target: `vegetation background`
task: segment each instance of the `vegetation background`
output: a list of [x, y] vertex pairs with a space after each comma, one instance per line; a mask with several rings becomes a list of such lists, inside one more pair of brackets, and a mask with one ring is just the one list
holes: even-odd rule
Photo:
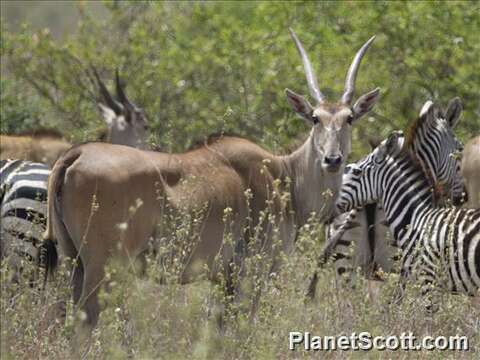
[[301, 62], [287, 28], [294, 28], [304, 44], [314, 65], [322, 91], [332, 100], [337, 100], [342, 92], [346, 70], [359, 47], [375, 33], [377, 38], [363, 61], [357, 83], [357, 95], [379, 86], [382, 90], [382, 98], [372, 114], [355, 127], [354, 140], [356, 156], [367, 151], [365, 139], [368, 134], [386, 136], [392, 129], [402, 129], [415, 118], [424, 102], [429, 99], [445, 104], [453, 96], [461, 96], [466, 110], [458, 132], [464, 140], [479, 131], [480, 103], [478, 93], [480, 78], [480, 43], [478, 39], [480, 24], [479, 1], [360, 2], [185, 2], [40, 2], [2, 1], [1, 57], [2, 61], [2, 132], [17, 132], [43, 127], [56, 127], [74, 142], [96, 139], [96, 130], [103, 126], [97, 107], [91, 97], [96, 91], [85, 75], [85, 69], [92, 65], [97, 67], [106, 81], [112, 78], [117, 67], [128, 85], [127, 91], [135, 101], [146, 109], [151, 125], [151, 142], [166, 150], [180, 151], [212, 132], [234, 132], [257, 141], [274, 150], [284, 148], [307, 128], [291, 111], [283, 92], [286, 87], [301, 93], [308, 93]]
[[[466, 109], [456, 132], [463, 141], [480, 133], [480, 40], [480, 3], [476, 1], [399, 1], [249, 2], [1, 1], [1, 133], [18, 133], [45, 127], [59, 129], [68, 140], [76, 143], [95, 139], [103, 124], [94, 100], [96, 89], [84, 72], [94, 65], [111, 87], [115, 69], [119, 69], [126, 83], [129, 96], [146, 109], [151, 128], [150, 143], [166, 151], [181, 151], [214, 131], [234, 132], [247, 137], [274, 151], [284, 151], [308, 128], [291, 110], [283, 93], [286, 87], [300, 93], [308, 93], [301, 61], [288, 32], [289, 27], [294, 28], [307, 50], [315, 68], [322, 91], [333, 101], [341, 95], [347, 68], [359, 47], [375, 33], [377, 38], [363, 60], [357, 81], [357, 96], [379, 85], [382, 96], [374, 111], [354, 126], [352, 160], [366, 153], [368, 136], [384, 137], [393, 129], [404, 129], [417, 115], [423, 103], [430, 98], [445, 105], [451, 97], [460, 96]], [[422, 314], [411, 316], [419, 307], [415, 292], [401, 309], [389, 307], [388, 300], [393, 285], [387, 281], [378, 302], [371, 302], [361, 285], [351, 294], [335, 288], [331, 272], [323, 274], [319, 302], [313, 307], [305, 308], [302, 295], [321, 232], [311, 228], [299, 243], [299, 251], [286, 267], [282, 284], [267, 289], [256, 324], [242, 324], [223, 337], [212, 331], [203, 294], [208, 291], [201, 287], [186, 293], [173, 285], [160, 291], [155, 285], [128, 278], [119, 289], [111, 294], [112, 310], [104, 313], [95, 344], [86, 355], [93, 357], [183, 358], [188, 356], [230, 358], [277, 358], [303, 355], [286, 351], [288, 330], [301, 330], [330, 335], [364, 329], [376, 334], [389, 334], [410, 329], [444, 335], [468, 334], [477, 345], [480, 330], [479, 311], [461, 297], [448, 297], [432, 329], [427, 326]], [[2, 297], [2, 352], [9, 357], [64, 357], [70, 354], [64, 346], [71, 335], [71, 326], [61, 327], [37, 322], [48, 317], [52, 298], [43, 298], [41, 306], [32, 299], [33, 289], [23, 288], [3, 291], [17, 296], [13, 307], [6, 296]], [[421, 357], [453, 356], [449, 353], [432, 353]], [[402, 358], [406, 354], [388, 353], [388, 357]], [[329, 353], [332, 358], [346, 356], [340, 353]], [[141, 291], [142, 297], [132, 296]]]

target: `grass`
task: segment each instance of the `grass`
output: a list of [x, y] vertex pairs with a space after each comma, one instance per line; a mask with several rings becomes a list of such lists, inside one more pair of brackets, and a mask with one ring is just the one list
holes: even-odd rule
[[[151, 254], [147, 259], [147, 267], [144, 275], [138, 276], [121, 264], [113, 262], [107, 267], [108, 290], [101, 293], [102, 312], [99, 323], [86, 347], [75, 346], [75, 317], [81, 317], [82, 313], [76, 313], [70, 299], [68, 263], [63, 261], [54, 280], [48, 283], [45, 292], [29, 285], [27, 272], [34, 271], [32, 264], [25, 262], [24, 280], [17, 283], [8, 282], [11, 271], [5, 262], [2, 266], [1, 319], [1, 359], [29, 359], [34, 358], [63, 359], [77, 357], [89, 359], [158, 359], [281, 359], [306, 357], [370, 359], [384, 358], [403, 359], [414, 357], [423, 359], [454, 358], [474, 359], [479, 357], [480, 331], [480, 305], [461, 295], [442, 295], [439, 310], [431, 320], [426, 316], [419, 286], [409, 285], [401, 305], [391, 304], [399, 278], [395, 275], [387, 275], [385, 283], [376, 283], [378, 291], [373, 291], [370, 284], [359, 275], [354, 289], [336, 286], [332, 265], [320, 271], [316, 300], [305, 302], [305, 293], [322, 240], [323, 227], [314, 223], [305, 226], [298, 238], [294, 253], [282, 259], [281, 271], [266, 276], [264, 271], [266, 258], [256, 255], [248, 259], [246, 281], [263, 290], [253, 319], [248, 316], [252, 305], [252, 287], [246, 286], [244, 299], [225, 316], [223, 330], [219, 330], [217, 323], [218, 314], [225, 304], [221, 285], [214, 285], [205, 280], [188, 285], [180, 285], [176, 280], [182, 269], [172, 256], [168, 267]], [[324, 353], [287, 350], [289, 331], [309, 332], [314, 335], [347, 335], [367, 331], [374, 335], [399, 335], [403, 332], [413, 332], [418, 338], [425, 335], [442, 336], [466, 335], [469, 339], [471, 351], [467, 352], [443, 351], [430, 351], [418, 352], [392, 351], [348, 352], [336, 351]], [[182, 242], [195, 235], [180, 226], [174, 234], [176, 246], [184, 250]]]

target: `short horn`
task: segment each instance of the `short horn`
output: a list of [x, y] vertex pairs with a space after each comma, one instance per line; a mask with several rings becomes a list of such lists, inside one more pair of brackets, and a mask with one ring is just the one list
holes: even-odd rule
[[289, 28], [290, 33], [294, 41], [298, 51], [302, 59], [306, 76], [309, 89], [311, 96], [319, 103], [324, 102], [325, 98], [319, 89], [317, 81], [310, 62], [306, 53], [300, 41], [295, 33], [292, 28]]
[[108, 106], [116, 113], [119, 114], [122, 110], [119, 103], [115, 101], [109, 92], [105, 85], [100, 78], [97, 71], [95, 67], [92, 67], [93, 72], [96, 79], [98, 83], [100, 91], [100, 93]]
[[373, 35], [360, 49], [356, 54], [351, 64], [346, 77], [344, 93], [342, 97], [342, 103], [346, 104], [350, 104], [352, 100], [354, 94], [356, 77], [360, 63], [365, 53], [375, 38]]

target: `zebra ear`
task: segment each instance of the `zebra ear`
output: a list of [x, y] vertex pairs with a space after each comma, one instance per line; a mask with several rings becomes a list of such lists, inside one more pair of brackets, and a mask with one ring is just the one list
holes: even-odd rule
[[449, 101], [446, 112], [446, 116], [445, 117], [451, 128], [454, 128], [457, 124], [459, 120], [462, 113], [463, 109], [462, 103], [459, 97], [455, 97]]
[[402, 135], [398, 132], [394, 131], [395, 132], [392, 132], [386, 141], [385, 146], [385, 153], [388, 154], [392, 154], [398, 149], [399, 137]]
[[376, 162], [383, 162], [386, 158], [387, 156], [392, 154], [394, 153], [398, 150], [399, 146], [399, 138], [402, 134], [398, 132], [392, 132], [389, 136], [377, 149], [377, 153], [375, 157]]

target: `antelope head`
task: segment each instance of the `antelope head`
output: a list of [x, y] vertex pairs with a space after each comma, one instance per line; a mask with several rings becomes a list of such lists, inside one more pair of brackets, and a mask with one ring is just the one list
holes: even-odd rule
[[148, 123], [144, 111], [127, 98], [124, 88], [121, 82], [118, 70], [116, 72], [116, 99], [110, 94], [107, 88], [100, 78], [96, 70], [92, 69], [99, 87], [100, 97], [97, 103], [108, 129], [107, 142], [139, 148], [146, 148], [146, 133], [148, 129]]
[[377, 88], [359, 97], [357, 101], [352, 105], [352, 100], [354, 95], [355, 81], [360, 63], [366, 51], [376, 36], [370, 38], [360, 49], [355, 56], [350, 66], [346, 76], [344, 92], [339, 102], [328, 102], [320, 90], [309, 59], [300, 41], [294, 31], [290, 29], [291, 35], [302, 59], [310, 94], [317, 105], [313, 106], [304, 97], [288, 89], [285, 89], [288, 101], [295, 112], [310, 123], [313, 129], [311, 133], [316, 160], [320, 162], [323, 169], [329, 172], [340, 172], [351, 149], [351, 127], [353, 123], [372, 109], [379, 96], [380, 89]]

